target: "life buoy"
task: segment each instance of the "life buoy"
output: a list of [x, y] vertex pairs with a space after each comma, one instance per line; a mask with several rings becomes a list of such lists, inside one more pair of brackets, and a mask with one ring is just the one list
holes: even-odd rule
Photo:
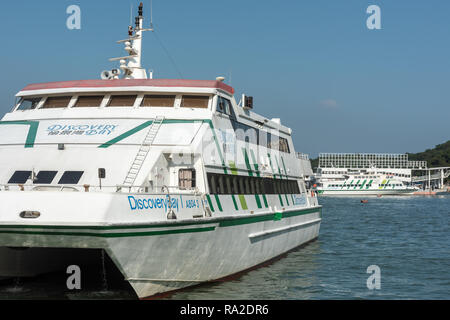
[[313, 194], [315, 194], [314, 190], [311, 190], [311, 197], [312, 197], [316, 196]]

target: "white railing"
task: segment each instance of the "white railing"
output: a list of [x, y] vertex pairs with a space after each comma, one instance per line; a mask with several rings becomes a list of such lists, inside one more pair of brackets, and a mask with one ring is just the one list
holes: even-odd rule
[[298, 159], [305, 160], [309, 161], [309, 155], [307, 154], [297, 152], [296, 155]]
[[374, 167], [379, 168], [392, 168], [415, 169], [423, 169], [427, 168], [427, 161], [408, 161], [408, 154], [377, 154], [355, 153], [321, 153], [319, 156], [319, 167], [324, 168], [370, 168]]
[[202, 194], [198, 188], [181, 188], [178, 186], [158, 186], [154, 187], [146, 186], [110, 185], [87, 185], [89, 184], [81, 185], [49, 185], [27, 184], [0, 184], [0, 192], [9, 191], [55, 191], [66, 192], [70, 191], [75, 192], [98, 192], [121, 193], [134, 193], [157, 194], [182, 194], [197, 195]]

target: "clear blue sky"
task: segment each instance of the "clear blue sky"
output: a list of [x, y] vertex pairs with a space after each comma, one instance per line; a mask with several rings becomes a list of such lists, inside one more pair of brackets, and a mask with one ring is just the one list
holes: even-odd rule
[[[370, 0], [319, 0], [273, 1], [153, 0], [154, 22], [160, 38], [170, 53], [184, 78], [213, 79], [219, 75], [224, 75], [239, 94], [243, 92], [254, 96], [255, 111], [269, 117], [280, 117], [285, 125], [293, 128], [296, 150], [316, 155], [320, 152], [387, 152], [391, 153], [418, 152], [450, 139], [450, 18], [450, 1], [442, 0], [388, 1]], [[2, 1], [0, 11], [1, 57], [0, 114], [10, 110], [16, 92], [29, 83], [81, 79], [98, 79], [101, 71], [115, 67], [107, 58], [123, 55], [126, 51], [114, 41], [125, 38], [130, 16], [130, 3], [136, 8], [139, 1], [129, 0], [65, 0], [51, 1], [22, 0], [18, 1]], [[154, 36], [148, 32], [144, 48], [144, 67], [155, 69], [155, 78], [179, 78], [179, 74]], [[72, 4], [80, 5], [82, 14], [81, 30], [68, 30], [66, 8]], [[368, 30], [366, 9], [373, 3], [381, 8], [381, 30]], [[150, 1], [146, 0], [144, 10], [148, 17]]]

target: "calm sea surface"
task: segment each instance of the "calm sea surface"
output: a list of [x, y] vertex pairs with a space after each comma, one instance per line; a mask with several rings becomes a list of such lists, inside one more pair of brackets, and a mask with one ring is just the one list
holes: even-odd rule
[[[233, 280], [208, 284], [186, 289], [167, 296], [162, 299], [359, 299], [450, 299], [450, 196], [438, 196], [436, 197], [396, 197], [368, 198], [368, 203], [362, 204], [359, 198], [320, 198], [320, 202], [323, 206], [323, 216], [319, 238], [269, 265], [249, 272]], [[0, 283], [0, 299], [132, 299], [136, 298], [126, 288], [105, 283], [100, 271], [89, 275], [91, 285], [78, 292], [70, 292], [65, 289], [65, 275], [37, 278], [31, 281], [20, 279]], [[367, 289], [367, 280], [371, 274], [367, 274], [367, 268], [372, 265], [379, 266], [381, 288], [372, 290]]]

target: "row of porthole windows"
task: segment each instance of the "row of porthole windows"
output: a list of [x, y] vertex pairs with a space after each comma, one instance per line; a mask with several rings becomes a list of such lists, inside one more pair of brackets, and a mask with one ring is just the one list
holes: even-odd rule
[[359, 187], [363, 186], [370, 187], [373, 185], [371, 184], [364, 184], [366, 185], [360, 184], [345, 184], [347, 185], [340, 184], [336, 184], [338, 185], [332, 184], [334, 185], [329, 185], [329, 187]]
[[[50, 96], [48, 97], [25, 97], [20, 100], [16, 110], [32, 110], [37, 108], [41, 104], [40, 109], [48, 109], [67, 108], [70, 104], [73, 97], [71, 96]], [[175, 103], [176, 95], [170, 95], [155, 94], [151, 95], [144, 95], [140, 104], [140, 107], [174, 107]], [[190, 95], [183, 95], [181, 98], [181, 107], [188, 108], [208, 108], [210, 96]], [[102, 105], [105, 95], [84, 95], [76, 97], [76, 102], [72, 105], [72, 108], [99, 107]], [[113, 93], [110, 97], [105, 107], [133, 107], [139, 95], [114, 95]]]
[[300, 192], [298, 182], [295, 180], [284, 180], [269, 178], [242, 176], [210, 173], [209, 173], [208, 174], [208, 181], [209, 189], [211, 194], [299, 194]]
[[[341, 184], [336, 184], [338, 185], [332, 184], [334, 185], [329, 185], [329, 187], [359, 187], [363, 186], [370, 187], [373, 185], [371, 184], [364, 184], [366, 185], [360, 184], [349, 184], [345, 185]], [[393, 187], [397, 186], [399, 187], [404, 185], [401, 184], [381, 184], [378, 186], [382, 187], [386, 186], [388, 187], [395, 186]]]

